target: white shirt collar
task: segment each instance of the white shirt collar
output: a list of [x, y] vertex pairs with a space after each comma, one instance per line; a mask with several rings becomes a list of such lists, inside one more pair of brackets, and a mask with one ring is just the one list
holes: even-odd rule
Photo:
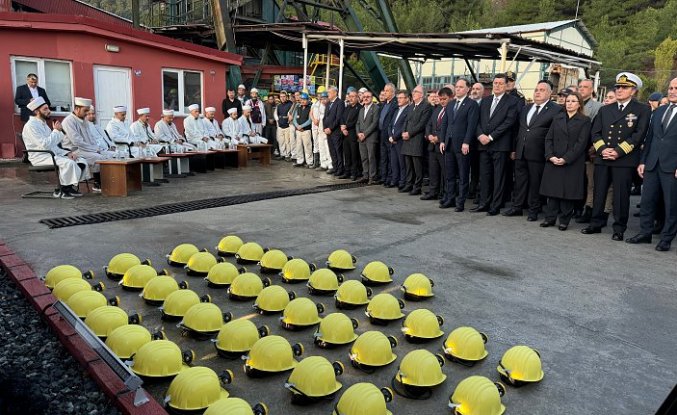
[[504, 93], [500, 95], [494, 95], [494, 98], [499, 100], [506, 94]]

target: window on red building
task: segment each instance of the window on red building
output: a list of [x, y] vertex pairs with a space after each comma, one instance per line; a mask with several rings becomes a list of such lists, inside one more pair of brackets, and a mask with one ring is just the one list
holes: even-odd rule
[[172, 109], [177, 112], [177, 115], [188, 115], [188, 106], [192, 104], [198, 104], [202, 109], [202, 72], [194, 71], [171, 69], [165, 69], [162, 71], [163, 85], [163, 105], [165, 109]]
[[[51, 103], [51, 108], [55, 115], [67, 115], [72, 110], [72, 86], [71, 63], [67, 61], [52, 60], [29, 57], [11, 57], [13, 85], [15, 89], [26, 82], [26, 78], [29, 73], [35, 73], [38, 77], [38, 84], [45, 89]], [[19, 114], [18, 107], [15, 106], [15, 113]]]

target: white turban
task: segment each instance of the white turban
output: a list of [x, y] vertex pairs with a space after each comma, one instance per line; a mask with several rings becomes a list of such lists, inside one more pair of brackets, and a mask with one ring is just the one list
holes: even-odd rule
[[207, 107], [206, 109], [205, 107], [205, 112], [209, 113], [210, 112], [216, 112], [216, 111], [215, 107]]
[[227, 113], [233, 115], [231, 114], [237, 113], [237, 108], [230, 108], [227, 112]]
[[245, 85], [241, 84], [238, 86], [238, 89], [246, 89]]
[[39, 97], [35, 99], [27, 104], [27, 108], [32, 111], [34, 111], [39, 108], [46, 103], [43, 97], [39, 96]]
[[74, 100], [74, 102], [75, 106], [86, 107], [92, 106], [91, 105], [93, 100], [79, 97], [75, 97]]
[[149, 108], [141, 108], [136, 110], [138, 115], [143, 115], [151, 113]]
[[163, 116], [172, 116], [174, 115], [174, 111], [170, 109], [168, 110], [163, 110]]
[[250, 91], [250, 93], [258, 93], [258, 89], [256, 88], [252, 88]]
[[116, 113], [127, 112], [127, 110], [126, 106], [116, 106], [113, 108], [113, 112]]
[[243, 111], [250, 110], [253, 108], [249, 105], [246, 105], [242, 107], [242, 109]]
[[197, 104], [191, 104], [188, 108], [189, 111], [199, 110], [200, 108], [201, 107]]

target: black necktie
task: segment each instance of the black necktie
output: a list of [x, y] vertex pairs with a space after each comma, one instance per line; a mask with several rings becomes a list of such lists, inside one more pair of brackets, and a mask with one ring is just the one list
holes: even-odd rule
[[673, 111], [675, 108], [677, 104], [671, 104], [666, 112], [662, 122], [664, 132], [668, 127], [671, 121]]
[[624, 104], [620, 104], [619, 107], [619, 111], [621, 112], [623, 111], [625, 106]]

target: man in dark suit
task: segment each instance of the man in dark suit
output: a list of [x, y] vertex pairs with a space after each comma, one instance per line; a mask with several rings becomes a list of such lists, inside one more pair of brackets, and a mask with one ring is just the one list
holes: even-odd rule
[[363, 93], [362, 102], [363, 105], [359, 112], [356, 128], [363, 173], [363, 178], [360, 182], [372, 184], [378, 184], [378, 173], [377, 154], [380, 133], [378, 129], [379, 117], [379, 109], [377, 105], [372, 102], [372, 92], [367, 90]]
[[410, 111], [409, 102], [409, 95], [407, 91], [401, 90], [397, 92], [397, 108], [388, 127], [389, 135], [388, 139], [389, 143], [390, 161], [390, 182], [387, 187], [397, 187], [402, 190], [405, 186], [406, 175], [405, 174], [405, 165], [404, 158], [401, 151], [403, 143], [402, 137], [408, 113]]
[[470, 212], [486, 212], [490, 217], [498, 214], [503, 201], [506, 176], [506, 163], [512, 148], [513, 126], [517, 119], [518, 101], [514, 96], [507, 93], [506, 89], [507, 79], [504, 74], [497, 74], [493, 81], [492, 95], [484, 97], [480, 105], [480, 116], [476, 133], [479, 144], [478, 149], [480, 153], [480, 185], [481, 189], [480, 204]]
[[479, 116], [479, 105], [469, 96], [470, 84], [467, 79], [459, 79], [455, 85], [455, 99], [449, 103], [445, 121], [446, 129], [443, 141], [440, 145], [440, 151], [444, 154], [445, 168], [446, 194], [440, 204], [440, 208], [456, 207], [455, 212], [462, 212], [468, 195], [469, 185], [471, 154], [471, 146], [476, 140], [476, 133]]
[[453, 93], [450, 88], [444, 87], [437, 92], [439, 103], [433, 110], [432, 114], [427, 124], [425, 135], [428, 143], [427, 145], [429, 173], [429, 187], [427, 193], [421, 197], [421, 200], [436, 200], [444, 194], [445, 184], [444, 175], [444, 155], [440, 150], [440, 146], [444, 141], [446, 133], [446, 122], [447, 106]]
[[349, 178], [353, 181], [357, 181], [362, 175], [362, 169], [358, 138], [357, 137], [356, 126], [361, 105], [359, 101], [357, 91], [353, 89], [346, 96], [346, 105], [344, 109], [340, 128], [343, 135], [343, 148], [345, 169], [345, 173], [338, 178], [345, 179]]
[[649, 107], [632, 98], [642, 85], [641, 79], [634, 74], [627, 72], [617, 74], [615, 88], [617, 103], [602, 107], [594, 121], [591, 132], [591, 140], [596, 153], [595, 158], [593, 208], [591, 221], [589, 226], [580, 231], [584, 234], [600, 233], [607, 220], [604, 211], [608, 188], [613, 184], [613, 211], [614, 219], [612, 241], [623, 241], [628, 219], [633, 173], [639, 164], [641, 146], [645, 138], [651, 115]]
[[634, 244], [652, 242], [652, 232], [661, 194], [663, 196], [665, 212], [665, 222], [662, 229], [660, 242], [654, 248], [659, 251], [666, 251], [670, 249], [671, 243], [677, 233], [677, 85], [677, 78], [673, 78], [670, 83], [668, 91], [669, 104], [661, 106], [654, 112], [646, 139], [637, 171], [644, 180], [641, 200], [640, 219], [641, 229], [639, 234], [625, 241]]
[[527, 221], [536, 221], [541, 207], [541, 197], [539, 191], [545, 163], [545, 138], [555, 115], [563, 111], [562, 107], [551, 101], [552, 87], [549, 81], [541, 80], [534, 89], [533, 104], [529, 104], [519, 116], [519, 129], [514, 141], [514, 153], [513, 153], [515, 181], [511, 208], [503, 212], [503, 216], [522, 216], [522, 206], [527, 202], [529, 208]]
[[423, 151], [423, 143], [426, 126], [432, 112], [432, 108], [425, 98], [422, 85], [417, 85], [412, 92], [413, 101], [410, 107], [402, 135], [403, 142], [401, 152], [404, 157], [406, 170], [406, 183], [404, 188], [399, 190], [402, 192], [407, 192], [411, 195], [421, 195], [423, 176], [423, 167], [422, 163]]
[[391, 133], [390, 128], [391, 121], [398, 109], [398, 104], [396, 98], [396, 91], [395, 86], [391, 83], [387, 83], [383, 89], [384, 100], [379, 107], [379, 121], [378, 126], [380, 134], [380, 179], [386, 188], [392, 183], [390, 153], [390, 145], [389, 138]]
[[330, 156], [332, 160], [333, 169], [327, 171], [327, 173], [340, 177], [345, 173], [343, 155], [343, 137], [340, 128], [343, 112], [345, 106], [342, 100], [338, 96], [338, 89], [335, 87], [330, 87], [328, 91], [328, 99], [325, 112], [323, 119], [323, 123], [324, 131], [327, 136], [329, 143]]
[[27, 75], [26, 84], [17, 87], [15, 95], [15, 104], [19, 107], [21, 119], [23, 122], [27, 122], [32, 113], [27, 107], [28, 103], [41, 96], [49, 108], [51, 104], [44, 89], [38, 86], [38, 78], [36, 74], [31, 73]]

